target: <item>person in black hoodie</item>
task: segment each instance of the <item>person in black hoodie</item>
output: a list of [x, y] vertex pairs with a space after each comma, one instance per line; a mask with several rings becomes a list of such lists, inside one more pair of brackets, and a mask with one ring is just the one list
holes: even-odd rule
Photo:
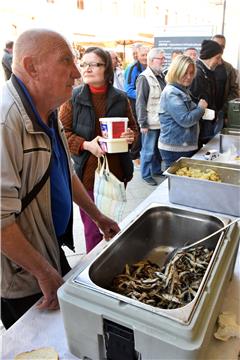
[[[217, 93], [217, 105], [218, 109], [224, 111], [224, 116], [225, 124], [228, 125], [228, 102], [235, 99], [239, 97], [239, 87], [237, 81], [237, 70], [228, 62], [222, 59], [220, 65], [217, 66], [214, 72], [216, 81]], [[216, 42], [221, 46], [224, 51], [226, 43], [226, 39], [224, 35], [218, 34], [213, 36], [212, 40]]]
[[221, 63], [221, 61], [223, 50], [220, 45], [216, 42], [211, 40], [203, 40], [201, 47], [200, 54], [199, 58], [196, 63], [197, 69], [197, 73], [190, 87], [192, 98], [195, 103], [199, 103], [199, 99], [204, 99], [208, 104], [208, 108], [215, 111], [215, 116], [214, 120], [200, 120], [199, 147], [211, 140], [218, 131], [220, 131], [223, 126], [223, 114], [217, 111], [216, 100], [216, 83], [214, 73], [215, 68]]

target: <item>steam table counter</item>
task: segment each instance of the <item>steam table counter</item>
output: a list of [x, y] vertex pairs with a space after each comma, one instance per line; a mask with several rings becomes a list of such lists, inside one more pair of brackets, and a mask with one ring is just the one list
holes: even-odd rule
[[[33, 307], [29, 311], [1, 336], [2, 349], [0, 358], [3, 360], [12, 360], [16, 354], [45, 346], [53, 346], [59, 354], [59, 360], [71, 360], [78, 359], [68, 351], [61, 311], [40, 311]], [[239, 339], [232, 338], [226, 342], [217, 341], [213, 336], [203, 359], [214, 360], [237, 360], [240, 349]], [[239, 305], [240, 303], [240, 252], [239, 250], [232, 280], [229, 284], [223, 303], [221, 311], [231, 311], [237, 315], [237, 322], [240, 323]], [[136, 214], [158, 199], [161, 204], [171, 205], [168, 200], [168, 184], [166, 180], [130, 214], [127, 216], [121, 224], [121, 228], [124, 228], [135, 218]], [[83, 269], [100, 253], [107, 243], [103, 240], [92, 252], [81, 259], [79, 263], [66, 277], [70, 277], [74, 272], [78, 273]], [[209, 148], [214, 148], [218, 142], [216, 138], [209, 144]], [[178, 205], [178, 208], [191, 210], [191, 208]], [[202, 156], [203, 152], [201, 151], [194, 157], [198, 158]], [[209, 212], [198, 210], [199, 213], [212, 214]], [[226, 217], [225, 214], [214, 214]], [[208, 149], [207, 145], [204, 150]]]

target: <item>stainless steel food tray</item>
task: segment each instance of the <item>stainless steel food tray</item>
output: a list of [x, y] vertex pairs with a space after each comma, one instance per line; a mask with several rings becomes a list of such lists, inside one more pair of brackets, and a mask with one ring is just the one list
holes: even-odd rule
[[[114, 237], [97, 257], [84, 268], [78, 269], [63, 285], [58, 291], [58, 296], [69, 348], [71, 352], [79, 358], [102, 359], [107, 359], [108, 339], [117, 339], [117, 349], [126, 348], [126, 339], [123, 335], [127, 333], [134, 351], [135, 358], [144, 360], [155, 359], [176, 359], [189, 360], [203, 359], [203, 354], [212, 335], [217, 317], [220, 311], [221, 305], [234, 265], [236, 251], [239, 239], [239, 231], [236, 224], [224, 233], [209, 240], [207, 246], [215, 250], [196, 296], [191, 302], [182, 308], [169, 310], [157, 308], [116, 293], [109, 289], [112, 280], [115, 275], [121, 273], [125, 264], [132, 264], [147, 256], [156, 247], [163, 245], [169, 245], [182, 246], [187, 239], [194, 241], [206, 235], [228, 223], [229, 219], [216, 215], [199, 213], [193, 210], [180, 209], [175, 206], [168, 206], [154, 203], [148, 205], [144, 210], [136, 211], [134, 219], [119, 233]], [[113, 333], [107, 331], [105, 325], [111, 321]], [[123, 355], [120, 359], [127, 359]]]
[[219, 145], [220, 149], [220, 153], [223, 153], [229, 150], [230, 149], [236, 149], [237, 154], [239, 151], [240, 153], [240, 129], [234, 128], [224, 128], [220, 133], [220, 140]]
[[[205, 244], [207, 248], [214, 250], [214, 254], [209, 264], [195, 298], [188, 304], [181, 308], [168, 310], [150, 306], [143, 303], [119, 294], [109, 289], [114, 276], [122, 272], [126, 264], [130, 265], [144, 259], [149, 259], [149, 253], [152, 261], [153, 250], [159, 248], [159, 246], [164, 245], [170, 249], [175, 246], [180, 247], [188, 240], [191, 243], [202, 237], [207, 235], [224, 226], [226, 223], [223, 218], [216, 217], [185, 210], [157, 204], [152, 204], [144, 210], [124, 232], [119, 234], [118, 238], [96, 259], [82, 272], [74, 279], [75, 283], [81, 284], [93, 290], [121, 301], [132, 304], [142, 309], [153, 312], [186, 324], [191, 320], [197, 304], [200, 299], [215, 260], [220, 249], [224, 238], [223, 234], [214, 237]], [[154, 262], [158, 262], [156, 258]]]
[[[173, 203], [216, 212], [236, 216], [240, 216], [240, 166], [213, 162], [209, 163], [208, 161], [185, 158], [181, 158], [163, 173], [168, 177], [169, 197], [169, 201]], [[176, 175], [176, 171], [180, 168], [189, 166], [203, 171], [210, 169], [217, 171], [221, 178], [222, 182], [215, 182], [202, 179], [191, 178], [186, 176], [180, 176]]]

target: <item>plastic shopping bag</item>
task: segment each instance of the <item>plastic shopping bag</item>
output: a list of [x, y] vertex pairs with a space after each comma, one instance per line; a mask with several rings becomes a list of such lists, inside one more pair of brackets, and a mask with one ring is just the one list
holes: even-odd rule
[[115, 175], [112, 174], [109, 169], [107, 158], [105, 155], [102, 159], [98, 158], [98, 166], [95, 172], [94, 191], [94, 195], [95, 203], [99, 210], [107, 216], [113, 219], [117, 222], [121, 222], [123, 216], [123, 212], [126, 204], [126, 190], [123, 182], [120, 182]]

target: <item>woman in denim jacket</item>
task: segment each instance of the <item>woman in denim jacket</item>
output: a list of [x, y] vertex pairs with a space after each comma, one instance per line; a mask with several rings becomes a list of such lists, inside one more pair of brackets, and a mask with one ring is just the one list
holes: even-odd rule
[[181, 157], [192, 157], [198, 148], [199, 122], [203, 115], [208, 104], [205, 100], [201, 99], [197, 105], [191, 99], [188, 88], [191, 84], [196, 73], [196, 66], [194, 62], [190, 57], [183, 55], [178, 55], [173, 61], [170, 66], [166, 77], [167, 85], [162, 92], [160, 100], [160, 117], [161, 131], [158, 146], [166, 169], [175, 161]]

